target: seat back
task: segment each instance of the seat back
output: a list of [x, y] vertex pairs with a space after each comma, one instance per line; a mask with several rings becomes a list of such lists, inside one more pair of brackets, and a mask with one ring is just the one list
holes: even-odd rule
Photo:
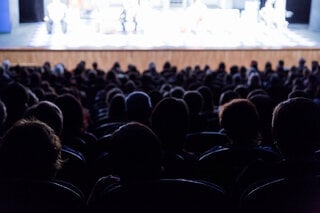
[[69, 182], [75, 185], [83, 190], [85, 189], [86, 175], [87, 168], [87, 164], [86, 160], [83, 155], [79, 152], [69, 147], [65, 146], [63, 146], [61, 151], [61, 155], [63, 162], [62, 168], [58, 171], [57, 178], [57, 179]]
[[198, 181], [194, 181], [182, 179], [161, 179], [163, 180], [144, 183], [127, 185], [125, 186], [117, 185], [110, 189], [110, 188], [103, 193], [102, 197], [95, 202], [89, 204], [90, 212], [157, 212], [161, 213], [166, 212], [226, 212], [228, 206], [226, 204], [226, 196], [224, 190], [216, 185]]
[[315, 177], [306, 177], [308, 178], [288, 179], [287, 178], [275, 179], [261, 184], [255, 185], [245, 192], [241, 198], [240, 203], [240, 212], [274, 212], [278, 213], [283, 212], [308, 213], [319, 212], [320, 206], [320, 183], [319, 178]]
[[241, 148], [223, 148], [214, 150], [206, 153], [199, 158], [199, 169], [198, 173], [200, 177], [226, 187], [230, 186], [235, 183], [238, 176], [247, 166], [254, 163], [259, 160], [270, 162], [278, 162], [281, 158], [277, 154], [269, 150], [264, 149], [259, 147], [245, 147]]
[[93, 186], [99, 179], [105, 176], [111, 175], [113, 167], [112, 166], [112, 161], [110, 158], [110, 154], [106, 152], [103, 152], [92, 162], [89, 168], [89, 174], [90, 172], [89, 180], [89, 184]]
[[226, 146], [229, 142], [229, 140], [226, 135], [218, 132], [195, 132], [197, 133], [192, 133], [187, 135], [186, 138], [185, 149], [188, 151], [192, 152], [197, 155], [199, 155], [212, 148], [216, 146]]
[[55, 181], [36, 181], [17, 180], [13, 181], [1, 181], [0, 185], [1, 189], [0, 192], [0, 212], [4, 212], [25, 213], [25, 212], [40, 213], [47, 212], [52, 213], [63, 212], [78, 213], [84, 211], [85, 204], [83, 196], [77, 188], [73, 186], [71, 187]]
[[110, 134], [111, 134], [120, 127], [126, 123], [123, 122], [114, 122], [110, 123], [106, 123], [100, 126], [95, 129], [94, 134], [95, 134], [97, 138], [99, 138], [105, 135]]

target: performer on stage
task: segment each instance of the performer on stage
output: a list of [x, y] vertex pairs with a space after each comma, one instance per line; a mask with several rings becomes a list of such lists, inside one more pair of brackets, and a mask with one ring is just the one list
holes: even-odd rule
[[[122, 27], [122, 31], [126, 33], [126, 32], [130, 31], [137, 32], [138, 24], [138, 20], [137, 20], [140, 3], [140, 1], [134, 0], [125, 0], [123, 3], [123, 10], [120, 16], [120, 20]], [[132, 25], [133, 23], [133, 29], [128, 29], [128, 27], [131, 28], [127, 25]]]
[[67, 32], [67, 23], [66, 19], [67, 7], [64, 3], [60, 2], [60, 0], [54, 0], [47, 6], [48, 16], [44, 18], [47, 24], [47, 30], [49, 34], [51, 34], [53, 30], [53, 25], [59, 23], [60, 23], [63, 34]]
[[285, 0], [267, 0], [264, 7], [263, 6], [259, 13], [261, 21], [262, 21], [269, 27], [277, 29], [282, 29], [287, 27], [288, 23], [289, 22], [285, 21], [285, 12], [286, 14], [285, 5]]

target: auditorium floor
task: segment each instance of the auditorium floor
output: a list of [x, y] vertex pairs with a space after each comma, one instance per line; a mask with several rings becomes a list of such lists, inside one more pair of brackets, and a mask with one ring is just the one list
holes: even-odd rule
[[258, 24], [254, 26], [239, 25], [226, 28], [217, 28], [216, 30], [206, 31], [201, 30], [185, 32], [174, 29], [165, 30], [160, 28], [154, 28], [147, 31], [143, 31], [139, 30], [135, 33], [131, 32], [125, 33], [121, 32], [121, 25], [116, 26], [117, 30], [111, 27], [103, 29], [100, 28], [100, 32], [97, 31], [98, 27], [97, 23], [88, 23], [83, 21], [76, 25], [69, 26], [67, 34], [63, 34], [59, 26], [54, 26], [54, 31], [50, 36], [47, 32], [45, 22], [36, 23], [22, 24], [12, 30], [11, 34], [0, 34], [0, 49], [17, 49], [21, 48], [54, 49], [88, 49], [92, 50], [127, 49], [222, 49], [274, 49], [297, 48], [320, 48], [320, 32], [313, 32], [308, 30], [308, 25], [298, 24], [290, 24], [288, 28], [281, 31], [272, 29], [268, 29]]

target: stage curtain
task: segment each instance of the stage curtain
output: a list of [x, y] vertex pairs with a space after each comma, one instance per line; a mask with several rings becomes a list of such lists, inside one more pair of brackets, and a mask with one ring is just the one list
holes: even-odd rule
[[309, 29], [311, 30], [320, 32], [320, 1], [318, 0], [312, 0], [312, 3], [310, 17]]
[[42, 0], [19, 0], [19, 7], [20, 23], [24, 23], [37, 22], [43, 21], [44, 15], [44, 1]]
[[9, 0], [0, 0], [0, 33], [9, 33], [11, 30], [10, 16], [9, 7]]
[[[292, 17], [288, 19], [289, 23], [296, 23], [309, 24], [310, 11], [311, 5], [311, 0], [287, 0], [286, 5], [286, 9], [287, 11], [291, 11], [294, 13]], [[316, 0], [314, 1], [318, 1], [320, 0]]]

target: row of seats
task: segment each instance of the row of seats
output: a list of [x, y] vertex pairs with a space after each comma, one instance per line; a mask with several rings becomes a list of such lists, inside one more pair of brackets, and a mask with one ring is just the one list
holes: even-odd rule
[[[98, 69], [97, 64], [87, 69], [85, 62], [80, 62], [74, 70], [69, 71], [62, 65], [52, 68], [48, 62], [41, 67], [6, 67], [0, 76], [0, 124], [2, 136], [0, 150], [1, 211], [6, 212], [125, 212], [193, 212], [197, 211], [214, 212], [255, 212], [259, 211], [288, 212], [312, 212], [317, 209], [317, 201], [319, 165], [319, 149], [320, 115], [317, 95], [319, 66], [310, 69], [301, 62], [298, 67], [286, 69], [280, 61], [276, 71], [268, 64], [262, 73], [253, 61], [249, 69], [232, 67], [229, 74], [222, 62], [216, 71], [209, 68], [188, 67], [180, 71], [169, 63], [165, 63], [161, 72], [153, 66], [141, 73], [133, 66], [129, 66], [127, 71], [122, 71], [119, 64], [115, 64], [108, 73]], [[303, 192], [307, 199], [300, 197]]]

